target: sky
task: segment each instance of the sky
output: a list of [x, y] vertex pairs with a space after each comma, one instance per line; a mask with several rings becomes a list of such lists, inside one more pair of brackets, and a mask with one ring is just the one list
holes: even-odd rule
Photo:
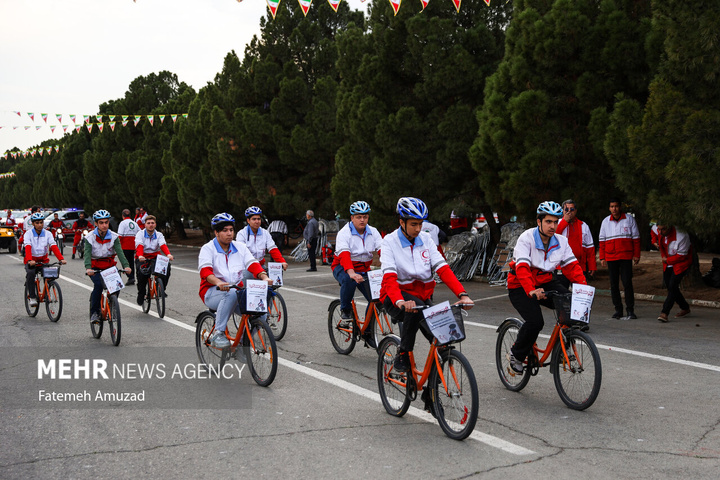
[[[62, 124], [74, 126], [68, 115], [75, 114], [82, 122], [82, 116], [95, 114], [100, 103], [124, 97], [130, 82], [139, 76], [166, 70], [176, 74], [179, 80], [190, 85], [197, 91], [211, 81], [222, 68], [224, 56], [233, 49], [241, 58], [246, 45], [259, 31], [260, 20], [268, 11], [265, 0], [112, 0], [0, 0], [0, 97], [0, 154], [14, 147], [30, 148], [49, 138], [63, 138]], [[352, 9], [363, 9], [368, 5], [356, 0], [348, 0]], [[40, 113], [48, 113], [47, 124], [40, 117]], [[283, 0], [298, 8], [297, 0]], [[28, 112], [36, 113], [34, 122], [29, 119]], [[49, 125], [58, 125], [53, 134]]]

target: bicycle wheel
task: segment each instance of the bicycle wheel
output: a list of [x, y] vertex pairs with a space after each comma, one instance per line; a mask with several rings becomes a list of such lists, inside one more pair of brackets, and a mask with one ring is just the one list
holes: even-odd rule
[[383, 406], [390, 415], [401, 417], [406, 413], [410, 406], [411, 400], [408, 394], [407, 374], [403, 373], [397, 373], [393, 371], [393, 366], [400, 342], [397, 336], [392, 335], [383, 339], [378, 349], [379, 354], [377, 368], [377, 376], [379, 391]]
[[104, 322], [102, 318], [97, 322], [93, 323], [93, 322], [90, 323], [92, 335], [96, 339], [101, 337], [104, 325]]
[[61, 256], [64, 256], [64, 241], [61, 239], [60, 238], [57, 242], [58, 249], [60, 250]]
[[436, 367], [432, 371], [428, 381], [431, 386], [431, 395], [435, 415], [442, 430], [451, 438], [458, 440], [463, 440], [472, 433], [476, 424], [479, 406], [479, 398], [476, 378], [467, 358], [460, 352], [453, 349], [442, 353], [440, 363], [442, 374], [441, 378]]
[[374, 315], [372, 321], [372, 325], [368, 327], [372, 329], [372, 333], [378, 350], [379, 352], [379, 346], [384, 338], [393, 333], [391, 318], [390, 317], [381, 306], [373, 302], [371, 304], [374, 311]]
[[345, 320], [341, 318], [340, 300], [334, 300], [330, 305], [328, 311], [328, 329], [331, 341], [336, 351], [341, 354], [346, 355], [352, 352], [356, 343], [356, 339], [354, 333], [354, 320]]
[[277, 371], [278, 357], [275, 340], [270, 328], [266, 323], [256, 318], [250, 321], [250, 329], [252, 341], [245, 335], [243, 339], [243, 346], [245, 355], [250, 372], [256, 383], [261, 386], [269, 386], [273, 381]]
[[165, 308], [165, 302], [164, 285], [162, 279], [156, 277], [155, 281], [156, 293], [156, 305], [158, 314], [160, 318], [164, 318]]
[[599, 353], [592, 339], [584, 332], [573, 329], [565, 333], [566, 344], [565, 344], [570, 363], [563, 353], [559, 342], [554, 346], [551, 358], [551, 370], [554, 375], [555, 386], [563, 402], [569, 407], [576, 410], [583, 410], [591, 406], [596, 399], [600, 391], [602, 376], [602, 368]]
[[147, 284], [146, 289], [146, 293], [143, 302], [142, 307], [143, 313], [148, 313], [151, 307], [153, 290], [154, 290], [154, 282], [155, 282], [154, 278], [150, 277]]
[[[33, 307], [30, 306], [29, 301], [29, 290], [27, 284], [25, 284], [24, 299], [25, 306], [27, 314], [31, 317], [35, 317], [37, 315], [39, 308], [39, 302]], [[36, 285], [36, 296], [37, 294], [37, 287]]]
[[196, 320], [196, 349], [200, 363], [204, 366], [206, 370], [217, 373], [220, 372], [225, 363], [225, 355], [223, 349], [219, 349], [212, 346], [209, 339], [214, 330], [215, 322], [215, 315], [208, 311], [200, 313]]
[[48, 288], [48, 294], [45, 299], [46, 312], [49, 318], [52, 322], [57, 322], [61, 317], [63, 306], [62, 294], [60, 286], [54, 281], [50, 281], [47, 286]]
[[108, 296], [110, 314], [107, 320], [111, 338], [113, 345], [118, 346], [121, 339], [121, 319], [118, 299], [116, 294], [112, 294]]
[[515, 342], [522, 323], [520, 320], [513, 318], [508, 319], [499, 327], [495, 353], [496, 365], [500, 379], [504, 386], [510, 390], [516, 392], [522, 390], [530, 380], [531, 372], [528, 368], [524, 369], [523, 373], [518, 373], [513, 370], [510, 365], [509, 359], [511, 348]]
[[287, 310], [285, 301], [281, 294], [277, 290], [268, 305], [268, 313], [267, 322], [276, 341], [281, 340], [285, 335], [287, 328]]

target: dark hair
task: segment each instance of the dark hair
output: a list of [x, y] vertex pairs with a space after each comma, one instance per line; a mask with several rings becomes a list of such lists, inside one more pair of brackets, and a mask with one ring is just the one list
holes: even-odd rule
[[620, 204], [621, 207], [622, 205], [621, 201], [619, 197], [611, 197], [609, 203], [609, 204], [616, 203]]
[[31, 208], [31, 213], [34, 213], [40, 210], [41, 207], [37, 205], [33, 205]]
[[130, 216], [130, 210], [128, 209], [124, 209], [122, 212], [122, 216], [125, 218], [129, 218]]
[[156, 222], [157, 222], [157, 220], [155, 216], [153, 215], [148, 215], [145, 220], [146, 223], [148, 220], [152, 220]]

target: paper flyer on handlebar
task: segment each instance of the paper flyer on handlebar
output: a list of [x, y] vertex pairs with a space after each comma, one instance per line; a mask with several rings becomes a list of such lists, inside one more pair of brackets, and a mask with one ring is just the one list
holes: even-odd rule
[[371, 270], [367, 272], [367, 275], [370, 287], [371, 293], [371, 299], [375, 300], [379, 299], [380, 295], [381, 286], [383, 275], [382, 270], [378, 269], [379, 270]]
[[464, 334], [458, 326], [449, 302], [446, 301], [423, 310], [423, 314], [428, 325], [435, 338], [442, 344], [452, 341], [464, 339]]
[[107, 289], [110, 294], [117, 292], [124, 288], [124, 283], [116, 267], [111, 267], [100, 272], [104, 282]]
[[595, 293], [595, 287], [574, 283], [572, 290], [572, 298], [570, 316], [572, 320], [580, 321], [588, 324], [590, 319], [590, 314]]
[[267, 307], [266, 303], [267, 301], [268, 286], [267, 282], [258, 280], [247, 280], [246, 285], [246, 308], [248, 312], [267, 312]]
[[162, 275], [168, 274], [167, 273], [169, 258], [159, 254], [156, 258], [154, 273]]
[[274, 285], [281, 286], [283, 285], [283, 272], [282, 263], [270, 262], [268, 264], [268, 274]]

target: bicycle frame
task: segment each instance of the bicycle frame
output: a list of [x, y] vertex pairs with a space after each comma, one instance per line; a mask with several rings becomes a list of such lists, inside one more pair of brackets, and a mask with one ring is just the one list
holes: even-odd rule
[[[412, 351], [408, 352], [411, 369], [407, 374], [411, 374], [416, 386], [416, 391], [422, 388], [428, 380], [434, 363], [442, 383], [444, 391], [448, 391], [446, 380], [440, 367], [440, 359], [435, 338], [431, 344], [423, 370], [419, 370], [416, 366], [414, 355]], [[388, 380], [401, 388], [405, 388], [406, 384], [400, 379], [388, 375]], [[454, 367], [449, 367], [453, 373], [456, 384], [459, 384], [456, 374], [454, 372]]]
[[[35, 279], [37, 299], [39, 303], [43, 303], [48, 295], [49, 297], [49, 290], [48, 286], [49, 280], [42, 276], [42, 268], [50, 265], [50, 264], [35, 265]], [[40, 278], [44, 279], [43, 280], [43, 288], [41, 288], [40, 283]], [[56, 279], [50, 279], [53, 280], [58, 280]], [[56, 265], [58, 264], [51, 264]]]
[[110, 317], [110, 308], [109, 295], [108, 290], [104, 287], [100, 300], [100, 309], [101, 319], [105, 320]]
[[[357, 306], [354, 299], [351, 302], [353, 311], [354, 321], [360, 330], [361, 333], [364, 333], [370, 325], [374, 316], [380, 330], [380, 331], [384, 331], [380, 316], [377, 311], [377, 308], [380, 302], [376, 300], [370, 301], [370, 307], [368, 308], [363, 322], [361, 323], [359, 319], [360, 318], [357, 311]], [[346, 332], [350, 335], [354, 334], [351, 326], [350, 328], [339, 328], [339, 330]], [[392, 326], [387, 323], [387, 330], [392, 332]], [[389, 316], [385, 318], [386, 324], [389, 320]]]
[[[572, 328], [570, 327], [556, 323], [551, 334], [549, 341], [544, 349], [538, 347], [537, 342], [533, 346], [533, 353], [537, 359], [540, 367], [545, 367], [549, 365], [548, 360], [552, 353], [555, 344], [559, 341], [566, 362], [570, 362], [569, 357], [570, 355], [567, 350], [566, 346], [567, 342], [565, 340], [560, 341], [560, 336], [564, 336], [564, 330]], [[574, 355], [581, 367], [580, 359], [574, 346], [572, 355]]]

